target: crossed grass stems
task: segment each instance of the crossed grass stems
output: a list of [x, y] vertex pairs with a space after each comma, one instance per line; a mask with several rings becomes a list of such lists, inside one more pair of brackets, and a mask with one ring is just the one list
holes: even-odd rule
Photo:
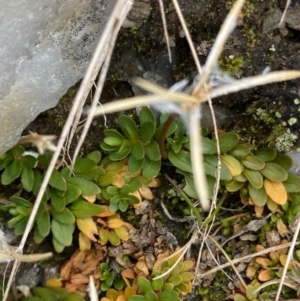
[[[202, 162], [201, 139], [200, 131], [191, 129], [200, 129], [201, 111], [201, 104], [207, 101], [211, 110], [219, 157], [220, 151], [218, 143], [217, 128], [212, 102], [212, 98], [271, 83], [290, 80], [300, 77], [300, 71], [280, 71], [246, 78], [219, 85], [211, 81], [211, 76], [216, 69], [218, 60], [225, 44], [231, 32], [235, 27], [238, 14], [246, 0], [237, 0], [230, 11], [223, 24], [203, 68], [201, 68], [193, 43], [177, 0], [172, 0], [189, 45], [197, 70], [200, 75], [191, 87], [184, 92], [180, 91], [185, 87], [186, 83], [180, 82], [168, 90], [141, 79], [136, 79], [135, 83], [152, 94], [114, 101], [107, 104], [101, 105], [97, 108], [109, 65], [114, 45], [120, 28], [133, 4], [133, 0], [118, 0], [100, 39], [78, 92], [74, 100], [73, 106], [68, 117], [42, 184], [20, 244], [16, 252], [21, 254], [26, 241], [50, 177], [60, 155], [69, 156], [68, 152], [75, 132], [79, 122], [87, 96], [95, 82], [97, 74], [100, 73], [93, 98], [91, 108], [86, 119], [81, 135], [71, 161], [70, 173], [87, 134], [94, 116], [107, 114], [138, 107], [145, 104], [154, 105], [164, 102], [170, 104], [170, 112], [174, 111], [184, 117], [188, 132], [190, 136], [191, 150], [191, 158], [195, 184], [202, 209], [209, 212], [207, 219], [208, 220], [216, 206], [220, 177], [220, 158], [216, 171], [216, 182], [211, 203], [208, 198], [206, 179]], [[216, 242], [209, 234], [212, 223], [201, 229], [198, 223], [190, 240], [182, 249], [183, 257], [200, 233], [201, 239], [197, 267], [199, 266], [201, 255], [206, 239]], [[298, 222], [292, 242], [276, 248], [290, 246], [288, 255], [275, 300], [279, 299], [287, 270], [300, 229], [300, 222]], [[8, 298], [9, 291], [21, 259], [19, 256], [14, 256], [15, 260], [3, 298], [4, 301]], [[225, 252], [228, 263], [217, 268], [222, 269], [228, 266], [232, 266], [243, 286], [245, 283], [233, 265], [247, 258], [246, 257], [231, 261]], [[162, 0], [159, 0], [169, 55], [169, 40]], [[96, 291], [91, 288], [90, 300], [98, 300]], [[204, 274], [195, 276], [200, 278], [217, 271], [215, 269]], [[263, 255], [259, 253], [251, 254], [248, 258]], [[270, 248], [263, 251], [270, 252]], [[93, 287], [92, 280], [89, 286]], [[221, 246], [216, 246], [222, 251]]]

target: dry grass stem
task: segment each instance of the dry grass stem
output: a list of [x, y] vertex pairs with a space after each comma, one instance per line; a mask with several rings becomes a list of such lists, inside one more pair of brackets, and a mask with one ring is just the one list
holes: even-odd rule
[[291, 0], [287, 0], [285, 8], [280, 21], [278, 25], [279, 28], [283, 27], [283, 25], [286, 14], [291, 2]]
[[[30, 231], [31, 231], [35, 218], [38, 209], [52, 173], [60, 154], [77, 112], [82, 100], [88, 93], [93, 75], [106, 45], [106, 42], [118, 18], [118, 16], [123, 14], [123, 11], [129, 11], [132, 5], [132, 0], [118, 0], [102, 34], [94, 53], [90, 63], [80, 87], [74, 100], [72, 108], [69, 114], [61, 135], [58, 142], [56, 151], [54, 153], [42, 183], [34, 205], [21, 241], [18, 248], [18, 252], [22, 252], [24, 246]], [[6, 301], [19, 264], [19, 260], [15, 260], [3, 297], [3, 301]]]

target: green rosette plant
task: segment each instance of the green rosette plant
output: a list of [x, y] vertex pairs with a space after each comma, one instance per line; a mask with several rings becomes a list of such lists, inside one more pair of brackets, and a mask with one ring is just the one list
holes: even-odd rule
[[118, 120], [118, 124], [122, 133], [118, 132], [117, 130], [109, 129], [104, 130], [105, 137], [103, 141], [100, 145], [102, 149], [110, 153], [109, 159], [113, 161], [120, 161], [128, 157], [129, 158], [128, 162], [129, 172], [133, 174], [141, 172], [143, 176], [150, 179], [158, 175], [161, 165], [161, 157], [158, 144], [153, 138], [156, 130], [156, 125], [155, 118], [151, 110], [147, 107], [143, 107], [140, 112], [139, 121], [139, 127], [129, 116], [121, 115]]
[[[54, 169], [36, 217], [34, 227], [34, 242], [41, 243], [51, 232], [53, 244], [57, 252], [62, 252], [65, 247], [71, 245], [75, 228], [76, 219], [90, 217], [101, 213], [103, 210], [101, 206], [87, 201], [91, 196], [95, 198], [101, 191], [98, 185], [92, 181], [104, 173], [104, 169], [98, 166], [101, 157], [99, 152], [93, 152], [86, 157], [77, 159], [74, 168], [74, 174], [70, 175], [70, 170], [66, 167], [60, 170]], [[7, 185], [13, 182], [21, 175], [21, 182], [22, 186], [26, 183], [24, 189], [34, 195], [37, 195], [43, 180], [44, 172], [49, 164], [51, 158], [49, 154], [42, 155], [37, 158], [30, 156], [22, 156], [24, 149], [20, 147], [16, 149], [12, 149], [9, 155], [5, 154], [4, 158], [0, 158], [1, 162], [5, 161], [6, 163], [2, 165], [3, 172], [1, 176], [2, 183]], [[8, 227], [13, 228], [16, 235], [20, 235], [24, 233], [27, 223], [34, 204], [21, 197], [13, 196], [9, 198], [9, 204], [2, 206], [1, 209], [10, 213], [14, 217], [8, 223]], [[18, 174], [11, 171], [16, 169], [10, 166], [21, 166], [18, 170]]]

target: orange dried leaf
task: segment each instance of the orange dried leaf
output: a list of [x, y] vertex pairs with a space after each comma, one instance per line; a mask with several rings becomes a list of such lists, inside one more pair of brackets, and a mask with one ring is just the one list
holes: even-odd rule
[[255, 266], [252, 266], [248, 265], [246, 272], [246, 274], [247, 278], [252, 279], [256, 273], [257, 269]]
[[121, 272], [121, 274], [122, 276], [129, 279], [135, 279], [136, 275], [133, 269], [129, 268], [126, 269]]
[[[284, 255], [288, 253], [288, 247], [285, 248], [279, 249], [278, 248], [277, 253], [280, 255], [278, 256], [283, 255]], [[285, 239], [281, 241], [280, 245], [287, 244], [288, 242], [289, 241]]]
[[269, 254], [270, 259], [272, 260], [279, 259], [279, 255], [277, 251], [271, 251]]
[[70, 275], [71, 271], [73, 265], [71, 261], [67, 261], [62, 267], [60, 273], [61, 277], [65, 280], [69, 280], [70, 279]]
[[278, 182], [272, 181], [268, 179], [265, 179], [264, 182], [264, 187], [268, 196], [276, 203], [280, 205], [284, 205], [287, 201], [287, 199], [288, 199], [286, 190], [282, 182]]
[[148, 187], [143, 185], [143, 186], [139, 188], [139, 192], [144, 199], [151, 200], [155, 197], [154, 196], [152, 192]]
[[88, 201], [90, 203], [94, 203], [96, 200], [96, 195], [82, 195], [82, 197]]
[[125, 183], [125, 181], [123, 177], [119, 174], [115, 174], [117, 175], [114, 175], [112, 185], [116, 186], [118, 188], [122, 188]]
[[266, 249], [261, 245], [257, 244], [256, 247], [256, 252], [260, 252], [261, 251]]
[[51, 279], [47, 279], [45, 285], [45, 286], [49, 288], [54, 287], [58, 288], [62, 287], [63, 284], [61, 283], [63, 282], [58, 279], [54, 278], [49, 278]]
[[268, 281], [272, 279], [272, 277], [269, 270], [263, 270], [259, 272], [258, 278], [259, 280], [264, 282]]
[[105, 205], [101, 205], [101, 206], [104, 210], [104, 211], [96, 215], [98, 217], [107, 217], [111, 216], [115, 214], [114, 212], [110, 212], [109, 210], [109, 206]]
[[82, 251], [91, 249], [91, 240], [85, 235], [81, 232], [79, 234], [79, 249]]
[[264, 210], [264, 206], [260, 207], [261, 206], [257, 206], [255, 205], [254, 207], [257, 219], [258, 217], [259, 219], [262, 215]]
[[95, 242], [97, 241], [97, 240], [94, 235], [98, 235], [98, 231], [97, 227], [95, 223], [91, 217], [87, 218], [82, 218], [84, 219], [77, 218], [76, 221], [78, 227], [81, 232], [85, 235], [91, 240]]
[[290, 232], [287, 227], [283, 222], [282, 219], [278, 219], [277, 222], [277, 229], [280, 235], [280, 236], [284, 236]]
[[141, 261], [138, 261], [135, 266], [134, 269], [137, 274], [137, 275], [147, 277], [149, 276], [149, 270], [145, 262]]
[[120, 219], [114, 218], [116, 219], [111, 219], [107, 221], [107, 227], [111, 229], [113, 229], [121, 227], [123, 225], [123, 221]]
[[271, 262], [270, 259], [262, 257], [258, 257], [257, 259], [256, 257], [256, 263], [257, 263], [263, 267], [267, 267], [269, 266]]
[[73, 274], [70, 279], [71, 283], [77, 284], [81, 284], [88, 283], [89, 281], [89, 277], [86, 276], [80, 273], [76, 274]]
[[124, 226], [120, 226], [122, 227], [115, 228], [114, 231], [121, 240], [126, 241], [129, 239], [129, 234], [127, 230]]
[[146, 185], [149, 187], [154, 188], [159, 187], [161, 182], [159, 178], [152, 178], [151, 182], [148, 184]]

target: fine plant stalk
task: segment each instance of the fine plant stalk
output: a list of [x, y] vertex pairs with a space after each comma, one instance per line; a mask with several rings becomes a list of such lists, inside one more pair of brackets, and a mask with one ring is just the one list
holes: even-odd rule
[[[203, 227], [204, 227], [208, 226], [211, 222], [216, 216], [222, 206], [224, 202], [227, 198], [228, 196], [228, 192], [226, 191], [222, 196], [218, 203], [217, 204], [216, 208], [213, 211], [210, 215], [203, 223]], [[215, 224], [214, 225], [215, 227]]]
[[202, 220], [200, 215], [197, 209], [188, 197], [178, 186], [166, 173], [165, 175], [166, 179], [171, 183], [178, 192], [180, 195], [187, 203], [190, 207], [192, 211], [196, 217], [198, 222], [199, 227], [203, 226], [202, 225]]

